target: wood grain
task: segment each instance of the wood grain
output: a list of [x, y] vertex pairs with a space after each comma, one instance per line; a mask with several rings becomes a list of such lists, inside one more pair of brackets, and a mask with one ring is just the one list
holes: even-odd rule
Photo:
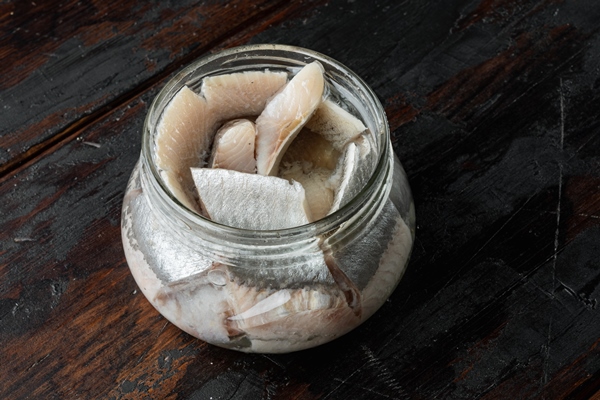
[[142, 89], [149, 87], [229, 38], [253, 27], [257, 21], [264, 22], [276, 18], [283, 18], [294, 10], [310, 8], [312, 2], [254, 1], [235, 0], [227, 2], [201, 2], [193, 1], [177, 2], [177, 6], [134, 2], [69, 1], [58, 4], [54, 2], [11, 2], [0, 5], [0, 53], [5, 61], [0, 68], [0, 110], [0, 175], [8, 173], [100, 116], [121, 105]]
[[[90, 65], [118, 54], [118, 42], [127, 56], [118, 65], [130, 67], [110, 81], [99, 79], [89, 87], [79, 83], [77, 96], [88, 108], [74, 110], [64, 121], [51, 116], [59, 109], [71, 110], [76, 99], [63, 100], [56, 110], [40, 104], [40, 113], [30, 111], [21, 133], [7, 130], [25, 163], [0, 180], [0, 369], [0, 398], [20, 398], [313, 399], [587, 399], [599, 396], [600, 378], [600, 264], [597, 250], [600, 239], [600, 137], [599, 6], [592, 3], [521, 0], [363, 2], [335, 0], [288, 5], [266, 1], [235, 28], [220, 26], [253, 8], [241, 1], [237, 11], [224, 11], [219, 3], [151, 6], [126, 1], [110, 5], [86, 4], [88, 14], [66, 1], [65, 26], [56, 26], [57, 47], [53, 51], [48, 37], [30, 45], [1, 33], [0, 51], [22, 60], [8, 63], [16, 75], [1, 83], [3, 105], [15, 107], [29, 98], [14, 91], [45, 71], [52, 61], [34, 53], [42, 47], [59, 55], [54, 62], [68, 65], [58, 83], [72, 82]], [[150, 103], [169, 74], [192, 55], [237, 44], [262, 42], [289, 43], [324, 52], [352, 68], [377, 92], [388, 114], [395, 150], [407, 170], [414, 193], [418, 222], [414, 253], [405, 277], [384, 307], [356, 331], [319, 348], [286, 355], [245, 355], [207, 345], [178, 330], [159, 315], [142, 296], [128, 270], [120, 244], [120, 208], [125, 184], [139, 154], [142, 123]], [[48, 6], [47, 20], [10, 22], [8, 14], [17, 3], [6, 3], [0, 15], [13, 29], [28, 26], [25, 38], [34, 39], [36, 23], [45, 25], [62, 14]], [[76, 51], [67, 37], [78, 37], [94, 62], [68, 64]], [[203, 34], [202, 45], [176, 28], [186, 21]], [[213, 16], [214, 22], [185, 20], [188, 10]], [[26, 153], [33, 143], [40, 143], [39, 153]], [[4, 120], [26, 116], [2, 113]], [[154, 65], [145, 64], [147, 54], [153, 54]], [[158, 25], [156, 38], [152, 36], [152, 21]], [[28, 51], [6, 50], [20, 45]]]

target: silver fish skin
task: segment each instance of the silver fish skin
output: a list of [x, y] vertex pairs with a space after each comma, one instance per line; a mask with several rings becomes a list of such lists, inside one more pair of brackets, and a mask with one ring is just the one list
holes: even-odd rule
[[311, 219], [309, 206], [306, 200], [304, 188], [298, 183], [275, 177], [244, 173], [228, 170], [204, 168], [192, 168], [191, 172], [202, 204], [208, 215], [212, 220], [221, 224], [242, 229], [257, 230], [270, 230], [290, 228], [307, 224]]

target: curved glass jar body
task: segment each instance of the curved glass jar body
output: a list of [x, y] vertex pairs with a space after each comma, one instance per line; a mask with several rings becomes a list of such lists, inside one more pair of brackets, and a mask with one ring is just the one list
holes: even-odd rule
[[[125, 253], [131, 271], [142, 292], [159, 312], [178, 327], [192, 335], [215, 345], [247, 352], [283, 353], [314, 347], [347, 333], [372, 315], [392, 293], [403, 274], [412, 248], [415, 222], [412, 198], [406, 176], [391, 148], [388, 125], [381, 105], [371, 90], [355, 75], [339, 63], [320, 54], [294, 47], [275, 45], [256, 45], [236, 48], [198, 60], [175, 76], [158, 95], [151, 107], [145, 123], [142, 154], [131, 176], [124, 199], [122, 215], [122, 235]], [[329, 84], [329, 97], [340, 102], [367, 125], [375, 156], [372, 161], [372, 176], [364, 188], [347, 204], [337, 211], [320, 220], [307, 225], [275, 231], [251, 231], [224, 226], [208, 220], [182, 205], [167, 188], [155, 163], [154, 149], [157, 124], [166, 105], [184, 84], [194, 88], [207, 75], [250, 70], [292, 70], [318, 59], [324, 67]]]

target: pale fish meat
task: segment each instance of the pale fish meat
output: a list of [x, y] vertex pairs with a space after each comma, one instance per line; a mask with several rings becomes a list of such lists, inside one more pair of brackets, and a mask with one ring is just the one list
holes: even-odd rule
[[[340, 269], [362, 295], [361, 302], [363, 317], [367, 319], [377, 308], [376, 304], [381, 305], [384, 299], [390, 295], [404, 270], [412, 245], [412, 234], [392, 200], [388, 199], [377, 213], [370, 218], [369, 226], [364, 228], [364, 232], [359, 241], [353, 244], [343, 240], [331, 244]], [[345, 232], [338, 232], [339, 236], [344, 236]]]
[[212, 138], [212, 131], [216, 121], [213, 115], [209, 112], [206, 101], [185, 85], [173, 98], [166, 107], [157, 128], [156, 144], [156, 163], [166, 184], [178, 200], [192, 210], [200, 211], [195, 198], [195, 191], [189, 169], [190, 167], [201, 165], [203, 157], [209, 148]]
[[363, 132], [367, 129], [361, 120], [357, 118], [337, 104], [331, 100], [327, 99], [321, 103], [310, 120], [307, 122], [306, 127], [322, 136], [339, 151], [343, 150], [349, 142], [354, 140]]
[[206, 98], [212, 112], [219, 115], [220, 121], [226, 121], [231, 119], [259, 115], [265, 107], [267, 100], [274, 96], [287, 82], [288, 75], [284, 72], [266, 71], [249, 71], [219, 75], [204, 77], [201, 94]]
[[208, 165], [211, 168], [218, 168], [231, 170], [248, 173], [254, 173], [256, 169], [256, 161], [254, 157], [254, 152], [256, 132], [254, 123], [246, 119], [236, 119], [225, 124], [218, 130], [214, 140], [212, 153]]
[[330, 211], [333, 203], [335, 188], [331, 183], [330, 178], [332, 170], [321, 167], [315, 167], [310, 162], [304, 161], [297, 161], [292, 163], [282, 162], [279, 173], [280, 177], [286, 180], [299, 182], [305, 190], [307, 202], [314, 220], [318, 220], [324, 218]]
[[[330, 185], [335, 187], [335, 194], [329, 214], [335, 212], [346, 204], [360, 192], [370, 178], [374, 164], [368, 162], [370, 158], [374, 158], [374, 153], [371, 149], [371, 145], [365, 136], [360, 135], [354, 141], [347, 143], [345, 148], [339, 159], [336, 169], [330, 178]], [[368, 167], [370, 163], [373, 167]]]
[[314, 61], [301, 69], [280, 92], [276, 95], [266, 104], [265, 108], [256, 120], [257, 132], [256, 149], [257, 173], [261, 175], [273, 175], [277, 174], [280, 161], [286, 150], [298, 133], [314, 112], [322, 100], [325, 84], [323, 67], [318, 61]]
[[191, 173], [196, 186], [203, 209], [213, 221], [226, 225], [243, 229], [260, 230], [284, 229], [307, 224], [312, 220], [303, 187], [298, 183], [291, 183], [284, 179], [221, 169], [201, 168], [192, 168]]
[[332, 184], [330, 177], [336, 167], [340, 154], [330, 143], [320, 135], [307, 129], [303, 128], [291, 144], [285, 153], [280, 164], [278, 176], [285, 179], [297, 181], [304, 187], [307, 199], [312, 215], [315, 220], [321, 219], [327, 215], [332, 207], [335, 188]]
[[210, 147], [219, 124], [234, 117], [249, 116], [257, 116], [264, 108], [267, 101], [287, 83], [287, 74], [283, 72], [259, 71], [253, 71], [206, 77], [202, 81], [201, 96], [187, 86], [182, 87], [165, 108], [158, 124], [155, 142], [156, 164], [167, 187], [178, 200], [189, 209], [200, 212], [197, 196], [190, 173], [190, 167], [200, 167], [204, 166], [210, 153]]
[[[189, 333], [224, 347], [245, 351], [273, 353], [295, 351], [329, 341], [348, 332], [361, 322], [361, 316], [354, 313], [347, 303], [345, 295], [332, 279], [325, 265], [322, 252], [316, 246], [307, 252], [294, 265], [285, 267], [272, 265], [245, 265], [237, 267], [215, 263], [211, 269], [185, 279], [160, 286], [149, 298], [168, 319]], [[290, 276], [298, 276], [296, 285], [283, 286]], [[256, 274], [256, 268], [261, 269], [262, 274]]]
[[[303, 67], [286, 86], [287, 74], [255, 71], [203, 78], [199, 98], [204, 107], [193, 112], [202, 116], [200, 137], [191, 139], [191, 147], [180, 147], [191, 161], [179, 159], [180, 154], [167, 152], [167, 164], [177, 181], [166, 180], [168, 187], [180, 188], [187, 200], [199, 203], [209, 218], [218, 223], [243, 229], [264, 230], [290, 228], [320, 219], [340, 208], [360, 191], [372, 173], [377, 157], [369, 132], [361, 121], [330, 100], [322, 100], [325, 86], [322, 66], [316, 62]], [[341, 239], [314, 238], [282, 265], [275, 259], [248, 257], [241, 266], [236, 256], [220, 255], [218, 261], [202, 260], [188, 243], [169, 242], [168, 255], [159, 246], [147, 246], [124, 240], [126, 249], [135, 261], [131, 271], [146, 295], [165, 317], [189, 333], [219, 345], [244, 351], [276, 353], [294, 351], [324, 343], [351, 330], [371, 315], [392, 292], [399, 277], [398, 262], [404, 265], [410, 251], [412, 236], [393, 203], [388, 199], [376, 212], [360, 239], [352, 235], [354, 230], [341, 228]], [[215, 135], [217, 126], [234, 118], [258, 116], [255, 147], [251, 155], [236, 141], [240, 136], [231, 132], [235, 127], [226, 125]], [[139, 204], [139, 216], [126, 216], [125, 233], [156, 226], [151, 213], [144, 213], [145, 204], [134, 197], [134, 189], [130, 202]], [[197, 193], [190, 194], [189, 185], [183, 185], [183, 176], [196, 185]], [[201, 168], [212, 144], [213, 149], [208, 168]], [[169, 232], [157, 232], [155, 237], [168, 239]], [[255, 84], [264, 78], [273, 84]], [[195, 157], [185, 153], [194, 147]], [[158, 267], [149, 267], [148, 258]], [[243, 143], [252, 135], [245, 133]], [[181, 124], [167, 129], [180, 129]], [[238, 158], [237, 148], [244, 153]]]

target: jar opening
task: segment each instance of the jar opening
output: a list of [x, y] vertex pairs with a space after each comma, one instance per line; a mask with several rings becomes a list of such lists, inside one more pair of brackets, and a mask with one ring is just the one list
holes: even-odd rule
[[[198, 59], [180, 72], [168, 82], [155, 98], [146, 117], [144, 128], [142, 150], [142, 167], [149, 172], [149, 181], [147, 185], [159, 200], [163, 210], [169, 210], [170, 215], [176, 215], [188, 229], [207, 229], [221, 234], [261, 239], [296, 238], [307, 234], [311, 236], [323, 234], [337, 228], [357, 213], [385, 181], [385, 177], [389, 170], [391, 155], [390, 133], [384, 110], [376, 95], [364, 81], [342, 64], [322, 54], [307, 49], [284, 45], [261, 44], [236, 47]], [[320, 219], [305, 225], [275, 230], [248, 230], [224, 225], [206, 218], [187, 207], [170, 190], [160, 174], [153, 155], [156, 130], [164, 109], [178, 90], [185, 85], [193, 87], [199, 84], [205, 76], [243, 70], [249, 66], [254, 70], [277, 67], [290, 68], [299, 67], [318, 59], [324, 67], [327, 78], [346, 99], [352, 103], [376, 144], [377, 158], [369, 179], [359, 192], [350, 200], [336, 211]]]

